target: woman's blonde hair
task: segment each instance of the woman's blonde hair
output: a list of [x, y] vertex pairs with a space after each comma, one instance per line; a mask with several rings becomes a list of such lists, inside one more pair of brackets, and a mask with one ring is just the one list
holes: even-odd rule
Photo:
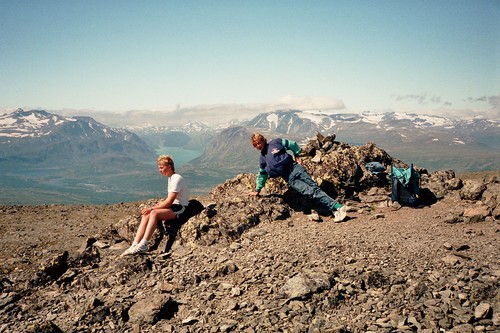
[[251, 137], [251, 141], [253, 146], [255, 146], [255, 144], [262, 141], [262, 142], [267, 143], [267, 139], [261, 134], [257, 132], [254, 132]]
[[166, 166], [169, 165], [171, 166], [173, 171], [175, 171], [174, 161], [170, 155], [160, 155], [157, 160], [157, 164]]

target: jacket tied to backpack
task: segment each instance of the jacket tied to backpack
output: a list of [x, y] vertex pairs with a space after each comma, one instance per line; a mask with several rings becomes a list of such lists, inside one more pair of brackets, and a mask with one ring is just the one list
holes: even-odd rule
[[413, 167], [412, 163], [409, 168], [398, 168], [391, 165], [391, 175], [392, 187], [391, 200], [399, 202], [401, 204], [406, 204], [410, 206], [417, 206], [419, 202], [420, 186], [420, 175]]

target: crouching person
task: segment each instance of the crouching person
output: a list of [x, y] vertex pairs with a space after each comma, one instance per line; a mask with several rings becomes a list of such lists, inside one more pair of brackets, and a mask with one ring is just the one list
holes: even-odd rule
[[[298, 155], [301, 149], [295, 141], [278, 138], [268, 142], [266, 138], [261, 134], [256, 132], [252, 134], [251, 139], [252, 144], [256, 149], [260, 151], [259, 164], [259, 171], [257, 179], [256, 189], [249, 194], [256, 196], [259, 195], [268, 178], [275, 178], [280, 177], [286, 181], [290, 187], [303, 195], [310, 198], [317, 204], [322, 205], [330, 211], [334, 217], [334, 222], [341, 222], [345, 220], [347, 216], [347, 207], [339, 203], [328, 195], [318, 186], [301, 165], [301, 161]], [[293, 152], [293, 157], [287, 153], [287, 149]]]
[[188, 198], [188, 190], [186, 182], [182, 176], [175, 172], [174, 162], [170, 155], [162, 155], [157, 160], [158, 169], [161, 175], [168, 177], [168, 195], [166, 199], [150, 207], [143, 208], [141, 212], [142, 218], [132, 245], [121, 255], [130, 255], [146, 253], [149, 249], [148, 243], [151, 239], [155, 230], [157, 229], [159, 221], [166, 220], [173, 220], [179, 218], [184, 212], [189, 203]]

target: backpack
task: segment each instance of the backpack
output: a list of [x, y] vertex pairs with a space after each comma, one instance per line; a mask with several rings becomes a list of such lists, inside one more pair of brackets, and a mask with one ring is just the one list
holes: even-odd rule
[[392, 187], [391, 200], [399, 202], [402, 205], [407, 205], [413, 207], [419, 206], [420, 182], [420, 175], [413, 167], [412, 163], [409, 168], [398, 168], [391, 165], [391, 179]]

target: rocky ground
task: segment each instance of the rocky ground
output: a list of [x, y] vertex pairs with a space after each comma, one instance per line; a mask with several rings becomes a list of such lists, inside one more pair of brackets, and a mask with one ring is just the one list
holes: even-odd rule
[[350, 206], [348, 218], [344, 223], [334, 223], [332, 217], [319, 215], [294, 201], [294, 194], [289, 192], [277, 195], [274, 189], [258, 199], [249, 196], [254, 178], [250, 175], [242, 175], [219, 186], [209, 196], [196, 198], [203, 206], [203, 211], [184, 224], [175, 236], [174, 244], [166, 244], [167, 235], [146, 255], [120, 257], [134, 232], [141, 202], [99, 206], [0, 206], [0, 332], [351, 332], [498, 332], [500, 328], [500, 296], [498, 291], [500, 272], [500, 232], [498, 195], [500, 172], [460, 178], [449, 172], [423, 176], [422, 184], [436, 194], [436, 202], [417, 208], [401, 207], [390, 202], [388, 189], [372, 187], [344, 200]]

